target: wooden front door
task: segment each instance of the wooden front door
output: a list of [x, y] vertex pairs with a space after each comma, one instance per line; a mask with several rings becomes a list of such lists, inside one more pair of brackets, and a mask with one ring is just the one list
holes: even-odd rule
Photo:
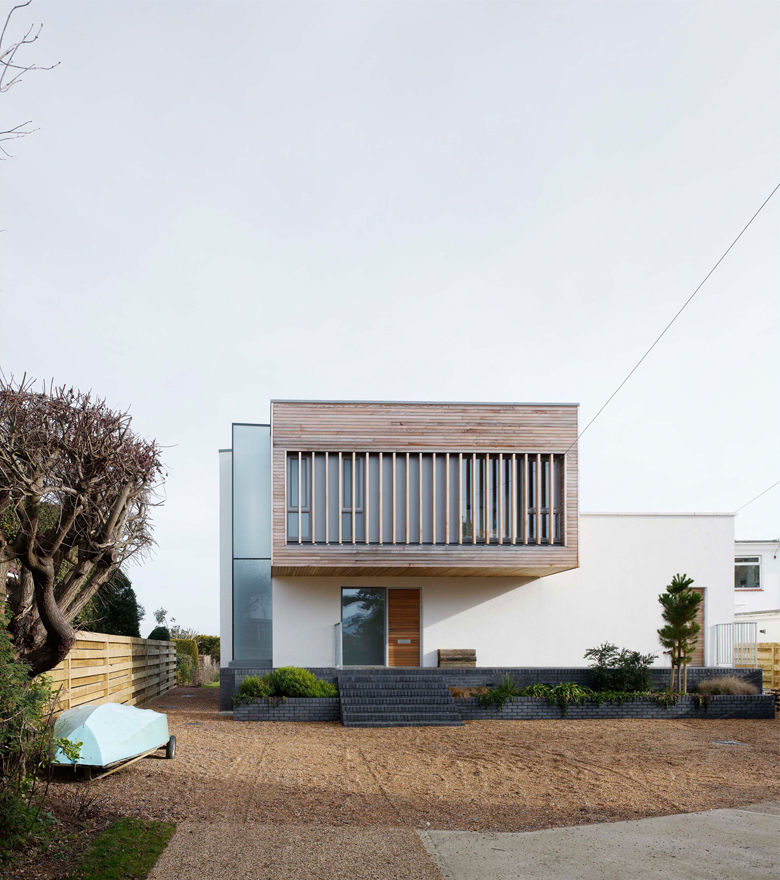
[[399, 589], [389, 588], [388, 592], [388, 666], [393, 667], [418, 667], [420, 663], [420, 589]]

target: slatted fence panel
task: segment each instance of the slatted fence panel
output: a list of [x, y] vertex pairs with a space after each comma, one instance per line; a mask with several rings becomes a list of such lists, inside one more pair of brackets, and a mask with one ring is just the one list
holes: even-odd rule
[[174, 642], [79, 631], [77, 639], [68, 657], [47, 674], [52, 678], [55, 691], [59, 689], [55, 712], [87, 704], [113, 702], [137, 705], [163, 693], [176, 685], [176, 647]]
[[[757, 650], [757, 666], [762, 670], [763, 676], [763, 686], [764, 690], [773, 690], [780, 689], [780, 643], [759, 642], [756, 646]], [[735, 663], [735, 665], [740, 667], [747, 666], [747, 664]]]

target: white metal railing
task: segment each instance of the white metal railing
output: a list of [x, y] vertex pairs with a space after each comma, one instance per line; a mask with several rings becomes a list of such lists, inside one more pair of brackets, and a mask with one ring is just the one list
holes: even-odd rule
[[715, 625], [716, 666], [735, 666], [751, 668], [757, 667], [758, 663], [757, 644], [757, 622], [741, 622]]
[[334, 625], [334, 664], [336, 668], [341, 668], [343, 664], [342, 647], [342, 624], [339, 622]]

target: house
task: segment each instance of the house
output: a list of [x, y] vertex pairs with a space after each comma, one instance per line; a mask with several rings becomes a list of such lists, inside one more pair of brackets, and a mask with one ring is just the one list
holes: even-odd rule
[[249, 670], [290, 664], [320, 669], [351, 666], [436, 667], [439, 649], [473, 649], [478, 667], [582, 667], [584, 651], [607, 640], [642, 652], [660, 652], [656, 631], [661, 622], [658, 597], [676, 572], [687, 572], [702, 593], [702, 632], [694, 665], [715, 664], [715, 627], [734, 621], [733, 557], [734, 523], [733, 514], [580, 514], [578, 496], [577, 405], [561, 404], [272, 401], [269, 424], [233, 424], [232, 449], [220, 451], [220, 566], [222, 667]]
[[757, 642], [780, 642], [780, 558], [780, 539], [766, 540], [741, 540], [735, 542], [734, 578], [735, 622], [757, 624]]

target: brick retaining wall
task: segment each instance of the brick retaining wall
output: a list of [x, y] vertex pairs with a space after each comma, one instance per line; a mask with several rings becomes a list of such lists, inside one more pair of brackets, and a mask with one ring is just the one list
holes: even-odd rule
[[[482, 686], [494, 686], [508, 674], [517, 688], [539, 683], [548, 684], [557, 684], [561, 682], [572, 682], [591, 687], [591, 670], [587, 667], [511, 667], [429, 668], [420, 669], [374, 669], [370, 671], [391, 675], [400, 673], [407, 674], [438, 672], [449, 686], [469, 687]], [[272, 670], [265, 668], [249, 667], [235, 662], [229, 667], [222, 667], [220, 677], [220, 710], [228, 711], [232, 710], [232, 697], [238, 691], [241, 681], [249, 675], [264, 675]], [[688, 671], [688, 690], [694, 690], [698, 682], [705, 678], [735, 675], [752, 683], [760, 690], [762, 686], [762, 673], [760, 669], [750, 669], [718, 667], [690, 667]], [[652, 688], [663, 688], [669, 686], [669, 667], [655, 667], [650, 670]], [[349, 672], [349, 668], [339, 669], [332, 667], [316, 668], [312, 667], [308, 669], [319, 678], [334, 683], [340, 673]]]
[[233, 719], [239, 721], [273, 721], [296, 722], [339, 721], [341, 717], [340, 706], [340, 700], [337, 696], [330, 698], [286, 698], [280, 702], [261, 699], [251, 703], [238, 705], [233, 710]]
[[531, 697], [514, 697], [501, 708], [480, 706], [476, 697], [455, 700], [456, 706], [463, 720], [538, 720], [567, 718], [572, 719], [616, 719], [620, 718], [657, 719], [697, 718], [704, 719], [734, 718], [751, 719], [774, 719], [774, 698], [770, 695], [740, 696], [714, 695], [701, 699], [700, 703], [691, 696], [681, 697], [676, 704], [666, 707], [650, 699], [640, 699], [618, 703], [569, 705], [565, 717], [558, 705], [549, 705], [543, 698]]

